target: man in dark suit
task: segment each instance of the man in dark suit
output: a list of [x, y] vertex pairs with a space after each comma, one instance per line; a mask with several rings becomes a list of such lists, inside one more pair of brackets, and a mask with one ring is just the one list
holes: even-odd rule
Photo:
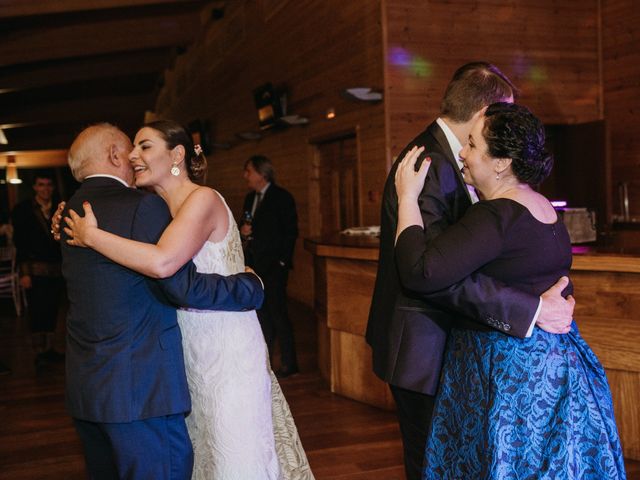
[[[67, 282], [70, 307], [67, 322], [66, 390], [67, 406], [83, 444], [89, 473], [92, 479], [190, 479], [194, 455], [183, 418], [191, 407], [183, 361], [183, 353], [175, 306], [235, 311], [259, 307], [263, 298], [261, 283], [254, 274], [244, 273], [227, 277], [197, 274], [195, 266], [191, 261], [169, 279], [153, 280], [117, 264], [91, 249], [71, 247], [62, 234], [63, 273]], [[69, 164], [75, 177], [82, 185], [69, 201], [67, 207], [81, 212], [83, 202], [90, 202], [102, 229], [124, 237], [155, 244], [171, 219], [168, 207], [159, 196], [128, 187], [133, 181], [133, 173], [127, 158], [132, 146], [127, 136], [112, 125], [100, 124], [88, 128], [78, 135], [69, 152]]]
[[428, 155], [433, 161], [419, 201], [428, 241], [432, 240], [448, 226], [456, 222], [477, 197], [464, 183], [458, 153], [467, 140], [471, 127], [489, 104], [499, 101], [513, 101], [515, 89], [507, 77], [494, 66], [484, 62], [475, 62], [463, 66], [457, 70], [447, 88], [441, 107], [441, 115], [420, 134], [401, 152], [389, 173], [385, 186], [382, 205], [379, 264], [366, 335], [367, 341], [372, 346], [374, 372], [389, 385], [396, 404], [403, 442], [406, 476], [411, 480], [420, 478], [428, 429], [430, 424], [448, 330], [454, 321], [462, 317], [490, 326], [506, 334], [522, 338], [528, 335], [535, 324], [554, 326], [560, 331], [572, 320], [573, 300], [564, 300], [560, 294], [569, 281], [565, 277], [540, 298], [510, 288], [477, 273], [458, 284], [424, 298], [413, 295], [401, 288], [393, 257], [397, 220], [397, 197], [394, 181], [397, 165], [413, 146], [426, 146], [423, 158]]
[[258, 312], [260, 323], [271, 355], [275, 339], [279, 340], [281, 359], [281, 368], [275, 373], [280, 377], [285, 377], [298, 372], [298, 366], [292, 325], [288, 315], [286, 292], [289, 271], [292, 267], [293, 254], [298, 231], [295, 201], [290, 193], [275, 183], [275, 173], [271, 162], [266, 156], [257, 155], [249, 158], [245, 164], [244, 176], [251, 191], [245, 198], [243, 210], [245, 212], [240, 231], [244, 239], [246, 263], [256, 271], [265, 284], [265, 301], [263, 306]]
[[51, 216], [55, 210], [56, 203], [53, 198], [54, 186], [52, 175], [44, 171], [36, 171], [33, 177], [34, 196], [16, 205], [12, 213], [12, 219], [14, 230], [14, 241], [17, 251], [17, 259], [20, 270], [20, 283], [26, 292], [33, 348], [36, 355], [36, 366], [48, 361], [60, 361], [65, 358], [53, 348], [53, 337], [57, 324], [64, 286], [61, 270], [61, 258], [60, 247], [51, 234], [50, 229]]

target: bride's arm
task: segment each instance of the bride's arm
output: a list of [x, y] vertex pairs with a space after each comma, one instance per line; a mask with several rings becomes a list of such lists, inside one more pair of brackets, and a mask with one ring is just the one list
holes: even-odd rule
[[65, 232], [71, 238], [66, 242], [72, 245], [90, 247], [113, 261], [145, 275], [156, 278], [164, 278], [172, 275], [199, 251], [214, 229], [228, 227], [228, 217], [220, 196], [210, 188], [200, 187], [187, 198], [172, 221], [164, 231], [157, 244], [150, 244], [124, 238], [99, 229], [89, 203], [82, 204], [86, 215], [81, 217], [71, 209], [66, 220]]

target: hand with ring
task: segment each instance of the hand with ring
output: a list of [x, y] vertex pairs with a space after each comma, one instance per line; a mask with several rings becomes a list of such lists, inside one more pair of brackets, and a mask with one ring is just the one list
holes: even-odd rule
[[63, 200], [58, 205], [56, 210], [51, 218], [51, 232], [55, 240], [58, 241], [60, 240], [60, 225], [62, 218], [62, 212], [66, 204]]

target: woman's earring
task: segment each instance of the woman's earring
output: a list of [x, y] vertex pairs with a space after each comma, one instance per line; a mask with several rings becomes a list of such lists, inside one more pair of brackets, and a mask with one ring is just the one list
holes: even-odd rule
[[496, 172], [496, 180], [500, 180], [500, 172]]
[[177, 162], [174, 162], [170, 171], [170, 173], [174, 176], [179, 176], [180, 172]]

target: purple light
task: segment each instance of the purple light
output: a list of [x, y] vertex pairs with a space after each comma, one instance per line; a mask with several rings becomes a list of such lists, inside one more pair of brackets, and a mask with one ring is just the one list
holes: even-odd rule
[[555, 208], [562, 208], [567, 206], [567, 202], [565, 201], [550, 201], [551, 205]]
[[407, 66], [411, 64], [412, 59], [410, 54], [404, 48], [400, 47], [391, 47], [389, 51], [389, 62], [393, 65]]

